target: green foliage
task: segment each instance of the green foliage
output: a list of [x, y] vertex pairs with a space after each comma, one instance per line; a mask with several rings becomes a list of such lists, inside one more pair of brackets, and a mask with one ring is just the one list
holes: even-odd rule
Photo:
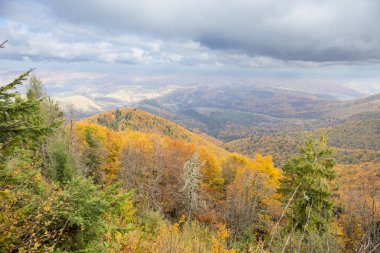
[[74, 176], [80, 174], [79, 171], [81, 167], [76, 160], [74, 150], [71, 149], [74, 147], [70, 147], [70, 143], [68, 138], [65, 134], [65, 132], [61, 129], [48, 138], [48, 142], [46, 146], [46, 167], [44, 171], [46, 176], [52, 180], [59, 182], [63, 184], [71, 181]]
[[120, 121], [122, 117], [122, 114], [120, 110], [118, 108], [115, 112], [116, 121]]
[[[21, 251], [30, 251], [35, 250], [43, 244], [47, 247], [53, 244], [57, 239], [57, 233], [48, 230], [45, 225], [51, 218], [51, 216], [47, 216], [45, 210], [55, 188], [54, 185], [48, 185], [43, 179], [39, 171], [31, 166], [31, 162], [27, 156], [21, 156], [2, 164], [3, 166], [0, 170], [0, 252]], [[55, 228], [58, 233], [61, 228]]]
[[161, 213], [148, 209], [147, 210], [143, 210], [139, 212], [138, 219], [138, 223], [141, 228], [143, 231], [148, 233], [153, 234], [159, 231], [160, 227], [164, 224], [164, 218], [163, 218]]
[[[57, 104], [45, 94], [43, 83], [35, 76], [31, 77], [26, 99], [21, 97], [14, 89], [28, 77], [29, 71], [0, 89], [0, 252], [225, 252], [236, 252], [232, 247], [244, 252], [339, 252], [338, 237], [332, 233], [340, 230], [347, 239], [342, 239], [345, 248], [360, 247], [376, 249], [378, 222], [376, 211], [376, 189], [370, 197], [363, 192], [364, 205], [358, 205], [359, 209], [343, 204], [337, 226], [331, 225], [332, 206], [328, 184], [335, 177], [333, 156], [324, 136], [315, 142], [310, 138], [301, 149], [299, 155], [287, 161], [283, 167], [284, 178], [272, 163], [272, 158], [257, 154], [254, 160], [237, 154], [230, 154], [194, 133], [172, 123], [141, 111], [122, 109], [89, 118], [87, 122], [102, 124], [112, 129], [84, 123], [74, 131], [62, 125], [64, 115]], [[286, 139], [276, 135], [278, 151], [290, 149], [298, 146], [294, 138], [302, 139], [294, 132], [292, 138]], [[231, 123], [244, 121], [245, 114], [229, 115], [211, 112], [211, 116], [223, 121], [234, 119]], [[281, 178], [282, 201], [290, 204], [285, 209], [288, 225], [283, 227], [280, 206], [280, 195], [276, 193]], [[249, 139], [267, 146], [269, 152], [273, 147], [267, 144], [272, 139], [259, 136]], [[136, 210], [132, 201], [132, 193], [126, 193], [126, 188], [136, 190], [136, 205], [144, 210]], [[369, 138], [377, 131], [377, 121], [371, 121], [372, 130], [362, 134]], [[349, 147], [356, 145], [354, 136], [342, 141], [341, 146], [349, 139]], [[369, 173], [368, 167], [359, 167], [356, 174], [350, 169], [354, 179], [362, 169]], [[259, 115], [252, 115], [245, 124], [253, 122]], [[377, 170], [373, 168], [371, 179], [375, 182]], [[346, 127], [346, 133], [354, 133], [356, 128]], [[373, 140], [369, 147], [376, 149], [377, 141]], [[346, 159], [360, 159], [350, 153]], [[178, 222], [174, 222], [184, 211], [188, 214], [182, 216]], [[117, 181], [123, 182], [123, 186], [115, 185]], [[374, 149], [368, 156], [377, 154]], [[355, 199], [353, 194], [349, 199]]]
[[123, 214], [123, 208], [130, 203], [131, 195], [123, 193], [114, 186], [103, 189], [93, 183], [92, 180], [81, 177], [74, 178], [63, 187], [53, 183], [48, 183], [41, 175], [40, 171], [27, 165], [24, 160], [8, 163], [5, 169], [0, 170], [0, 193], [1, 197], [0, 206], [0, 240], [1, 250], [46, 251], [54, 249], [60, 249], [64, 251], [75, 251], [84, 250], [92, 252], [99, 252], [104, 247], [103, 236], [108, 233], [112, 235], [118, 231], [122, 232], [129, 228], [130, 219]]
[[126, 112], [124, 118], [127, 122], [128, 121], [132, 119], [132, 113], [128, 112]]
[[42, 124], [40, 111], [41, 105], [41, 101], [33, 98], [24, 99], [19, 96], [18, 92], [14, 91], [17, 85], [21, 85], [27, 78], [31, 71], [31, 69], [17, 78], [12, 82], [4, 86], [0, 87], [0, 147], [4, 156], [11, 153], [13, 149], [31, 145], [42, 136], [53, 128], [50, 126], [46, 126]]
[[104, 235], [110, 229], [116, 229], [108, 227], [110, 220], [104, 215], [114, 213], [115, 216], [120, 208], [121, 208], [125, 200], [131, 196], [122, 193], [118, 193], [116, 188], [112, 187], [105, 189], [101, 189], [90, 180], [82, 177], [78, 177], [69, 182], [63, 189], [57, 198], [58, 204], [51, 209], [61, 224], [64, 224], [64, 230], [61, 237], [61, 241], [57, 246], [66, 250], [73, 251], [100, 247], [99, 243]]
[[73, 172], [72, 164], [70, 164], [69, 157], [67, 153], [65, 153], [61, 145], [61, 147], [57, 146], [57, 149], [53, 151], [51, 155], [54, 169], [55, 173], [56, 172], [54, 177], [55, 177], [57, 181], [59, 181], [63, 183], [70, 181], [72, 176]]
[[[27, 95], [27, 99], [23, 99], [14, 91], [15, 87], [23, 82], [29, 73], [27, 72], [8, 85], [0, 87], [0, 116], [2, 120], [0, 124], [0, 137], [1, 143], [0, 158], [0, 252], [60, 252], [64, 251], [99, 252], [107, 252], [118, 245], [111, 243], [118, 233], [126, 233], [131, 227], [130, 222], [134, 211], [130, 200], [131, 196], [116, 186], [109, 186], [105, 187], [97, 185], [89, 178], [78, 176], [78, 167], [71, 143], [63, 129], [55, 130], [62, 122], [62, 113], [59, 109], [58, 104], [42, 95], [43, 86], [36, 78], [32, 78], [32, 84]], [[94, 149], [99, 143], [88, 135], [87, 144]]]
[[93, 135], [90, 128], [87, 128], [85, 134], [85, 140], [88, 146], [87, 150], [86, 150], [84, 155], [85, 157], [85, 165], [87, 168], [87, 175], [93, 177], [95, 181], [96, 182], [100, 182], [101, 178], [101, 175], [99, 171], [99, 167], [101, 166], [104, 154], [101, 145], [100, 141]]
[[[330, 195], [328, 184], [335, 176], [335, 172], [333, 168], [335, 162], [332, 156], [332, 149], [327, 146], [326, 138], [323, 134], [318, 141], [313, 142], [312, 138], [309, 138], [302, 147], [299, 155], [286, 162], [282, 169], [285, 177], [281, 181], [279, 192], [285, 197], [285, 201], [290, 201], [290, 207], [287, 213], [288, 218], [291, 226], [298, 230], [316, 231], [323, 232], [328, 230], [328, 222], [332, 214], [332, 204], [329, 199]], [[290, 198], [294, 193], [294, 199]]]
[[29, 85], [27, 95], [28, 98], [38, 99], [42, 99], [47, 96], [46, 95], [46, 94], [44, 86], [42, 82], [39, 78], [34, 75], [32, 75], [29, 79]]

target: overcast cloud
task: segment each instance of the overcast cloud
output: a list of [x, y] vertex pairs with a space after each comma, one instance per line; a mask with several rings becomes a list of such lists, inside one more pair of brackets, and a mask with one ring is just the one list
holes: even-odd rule
[[[0, 70], [4, 71], [19, 70], [25, 66], [36, 67], [43, 71], [48, 71], [57, 68], [61, 70], [95, 72], [117, 70], [129, 71], [136, 67], [147, 72], [152, 70], [172, 73], [183, 71], [190, 71], [194, 73], [217, 71], [237, 76], [251, 71], [252, 75], [265, 75], [271, 78], [288, 73], [292, 78], [305, 77], [313, 78], [317, 75], [338, 79], [364, 78], [360, 75], [369, 73], [368, 78], [379, 80], [380, 44], [380, 0], [290, 0], [286, 1], [262, 0], [236, 0], [232, 1], [212, 0], [132, 0], [61, 0], [57, 1], [45, 0], [0, 0], [0, 40], [9, 40], [6, 49], [1, 51]], [[371, 80], [372, 93], [376, 91], [376, 81]], [[331, 77], [331, 73], [335, 73], [335, 77]]]
[[[189, 64], [204, 60], [215, 61], [220, 60], [215, 52], [209, 52], [202, 47], [223, 51], [227, 54], [246, 54], [251, 57], [267, 57], [279, 60], [328, 62], [355, 61], [375, 61], [380, 59], [380, 1], [335, 0], [292, 0], [288, 1], [254, 0], [223, 1], [217, 0], [191, 0], [187, 1], [167, 0], [141, 0], [137, 1], [119, 0], [84, 0], [80, 1], [64, 0], [56, 1], [44, 0], [38, 1], [2, 0], [0, 15], [4, 17], [2, 24], [6, 36], [24, 50], [14, 57], [30, 56], [39, 59], [70, 60], [85, 61], [92, 60], [119, 61], [129, 63], [150, 61], [179, 62]], [[211, 53], [209, 58], [203, 54]], [[193, 50], [199, 54], [195, 56]]]

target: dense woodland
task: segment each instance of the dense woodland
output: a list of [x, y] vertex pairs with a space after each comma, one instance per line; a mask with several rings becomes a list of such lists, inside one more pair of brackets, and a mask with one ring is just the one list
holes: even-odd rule
[[156, 99], [147, 100], [139, 103], [139, 107], [152, 113], [172, 120], [191, 129], [198, 129], [224, 142], [223, 147], [232, 152], [237, 152], [252, 157], [257, 152], [267, 155], [272, 155], [275, 165], [280, 167], [287, 160], [297, 153], [304, 140], [312, 136], [319, 136], [325, 132], [330, 146], [334, 148], [334, 157], [339, 164], [347, 164], [378, 163], [380, 159], [380, 123], [379, 119], [380, 107], [380, 94], [364, 98], [345, 101], [338, 100], [333, 97], [327, 97], [293, 90], [252, 85], [237, 84], [233, 86], [213, 85], [202, 84], [181, 89]]
[[[345, 164], [358, 164], [371, 162], [376, 163], [380, 162], [379, 140], [380, 132], [367, 131], [376, 129], [380, 124], [378, 120], [365, 121], [366, 124], [364, 128], [360, 128], [360, 124], [345, 124], [329, 129], [319, 129], [315, 131], [286, 132], [273, 134], [257, 133], [244, 138], [239, 139], [228, 142], [223, 145], [226, 149], [232, 152], [238, 152], [244, 154], [249, 155], [255, 152], [259, 152], [263, 154], [272, 154], [275, 164], [280, 165], [285, 162], [288, 158], [297, 153], [298, 147], [302, 144], [303, 140], [311, 136], [318, 136], [324, 132], [328, 135], [329, 144], [334, 148], [334, 157], [338, 163]], [[349, 129], [344, 128], [345, 125], [354, 127]]]
[[[208, 140], [169, 121], [139, 110], [121, 109], [108, 112], [76, 122], [74, 113], [65, 117], [58, 105], [46, 93], [42, 82], [28, 71], [0, 89], [0, 252], [242, 252], [377, 252], [380, 241], [380, 228], [378, 184], [379, 173], [371, 169], [372, 163], [365, 166], [337, 165], [324, 134], [317, 138], [307, 138], [297, 149], [297, 153], [279, 168], [274, 165], [271, 156], [264, 156], [257, 153], [252, 158], [223, 150]], [[25, 98], [17, 92], [19, 86], [28, 81], [28, 90]]]

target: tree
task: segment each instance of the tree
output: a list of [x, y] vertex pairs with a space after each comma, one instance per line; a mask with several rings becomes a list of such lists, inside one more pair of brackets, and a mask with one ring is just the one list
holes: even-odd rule
[[222, 170], [222, 174], [224, 181], [226, 185], [230, 184], [234, 179], [236, 175], [238, 168], [246, 166], [248, 158], [236, 153], [235, 153], [228, 155], [223, 161], [221, 166]]
[[233, 156], [233, 160], [230, 160], [229, 166], [235, 165], [235, 169], [230, 168], [231, 171], [235, 171], [232, 182], [226, 188], [226, 200], [224, 204], [224, 217], [225, 221], [231, 230], [234, 239], [245, 240], [247, 239], [252, 240], [254, 235], [261, 236], [268, 234], [279, 203], [276, 193], [280, 176], [279, 169], [275, 168], [270, 156], [263, 156], [257, 153], [254, 160], [243, 157]]
[[88, 146], [88, 147], [85, 153], [85, 164], [88, 170], [88, 171], [87, 175], [93, 177], [95, 182], [100, 183], [102, 178], [101, 172], [99, 169], [101, 165], [104, 158], [104, 154], [100, 141], [92, 133], [90, 128], [85, 129], [85, 139]]
[[201, 169], [202, 181], [202, 188], [205, 194], [208, 201], [211, 205], [215, 205], [219, 200], [223, 198], [223, 190], [224, 180], [222, 174], [221, 168], [215, 156], [207, 149], [201, 146], [198, 150], [199, 154], [199, 158], [203, 165]]
[[45, 96], [46, 98], [46, 93], [45, 88], [42, 82], [37, 76], [33, 75], [31, 75], [29, 79], [29, 85], [27, 95], [27, 97], [33, 97], [36, 99], [43, 99]]
[[[15, 89], [18, 85], [22, 85], [32, 71], [32, 68], [30, 70], [22, 74], [10, 83], [1, 87], [0, 88], [0, 158], [4, 158], [7, 154], [11, 154], [15, 149], [19, 149], [26, 145], [30, 144], [30, 142], [36, 142], [41, 137], [46, 136], [46, 133], [54, 129], [53, 125], [45, 125], [39, 120], [41, 115], [40, 110], [42, 101], [30, 95], [27, 99], [23, 99]], [[7, 41], [0, 44], [0, 48], [4, 48], [4, 46]]]
[[183, 184], [181, 191], [183, 194], [183, 200], [188, 222], [191, 218], [192, 212], [202, 207], [203, 203], [200, 195], [201, 177], [200, 169], [201, 165], [200, 163], [198, 154], [195, 152], [191, 158], [187, 161], [186, 161], [184, 165], [182, 174]]
[[[73, 152], [72, 147], [64, 134], [65, 127], [59, 128], [63, 120], [59, 120], [63, 115], [56, 102], [47, 97], [43, 90], [43, 84], [35, 77], [31, 79], [31, 83], [26, 98], [21, 97], [15, 89], [26, 80], [30, 70], [17, 78], [10, 84], [0, 87], [0, 252], [121, 252], [121, 246], [117, 243], [122, 234], [131, 228], [130, 223], [133, 213], [130, 195], [116, 185], [112, 186], [95, 185], [92, 180], [73, 173], [76, 168], [76, 161], [71, 154], [81, 152]], [[40, 157], [46, 158], [44, 165], [40, 161]], [[45, 169], [51, 169], [51, 173]], [[0, 48], [5, 44], [1, 43]]]
[[70, 140], [68, 134], [62, 129], [60, 129], [52, 135], [47, 138], [46, 144], [44, 154], [45, 152], [44, 174], [51, 179], [60, 183], [65, 184], [72, 180], [75, 176], [79, 175], [83, 168], [82, 162], [80, 159], [80, 153], [76, 147], [73, 148], [70, 144]]
[[332, 215], [332, 204], [330, 201], [330, 194], [328, 182], [335, 178], [335, 173], [334, 168], [335, 161], [332, 157], [332, 149], [327, 146], [326, 137], [324, 133], [315, 143], [312, 138], [308, 139], [300, 150], [299, 155], [287, 161], [283, 167], [283, 172], [285, 177], [281, 180], [279, 192], [285, 196], [286, 202], [294, 194], [288, 210], [287, 215], [292, 227], [297, 230], [326, 232], [328, 229], [328, 222]]
[[30, 100], [37, 100], [41, 102], [40, 105], [39, 119], [43, 124], [48, 125], [60, 126], [64, 121], [64, 113], [60, 108], [58, 102], [54, 101], [47, 95], [45, 87], [42, 81], [35, 75], [31, 75], [29, 79], [29, 85], [27, 93], [27, 98]]
[[120, 158], [123, 142], [119, 135], [115, 132], [111, 130], [108, 130], [106, 134], [107, 137], [104, 144], [105, 151], [104, 162], [100, 168], [100, 169], [104, 175], [103, 177], [103, 181], [107, 183], [115, 182], [116, 178], [117, 171], [120, 167], [121, 163]]
[[73, 152], [70, 151], [65, 134], [64, 128], [62, 124], [64, 121], [64, 113], [60, 108], [58, 103], [50, 98], [47, 94], [43, 83], [36, 75], [32, 75], [29, 79], [29, 86], [27, 92], [27, 98], [31, 101], [38, 101], [39, 105], [36, 109], [34, 116], [34, 122], [42, 125], [49, 126], [52, 128], [58, 128], [58, 131], [54, 131], [54, 133], [45, 137], [36, 144], [36, 148], [42, 152], [36, 152], [36, 154], [41, 153], [43, 169], [44, 175], [62, 183], [68, 182], [74, 176], [74, 167]]
[[0, 87], [0, 156], [5, 157], [19, 150], [28, 150], [30, 156], [35, 158], [36, 162], [42, 161], [36, 157], [43, 145], [42, 144], [49, 133], [51, 133], [62, 124], [63, 114], [59, 109], [58, 104], [50, 99], [45, 103], [44, 98], [37, 98], [35, 90], [29, 88], [27, 98], [22, 98], [16, 90], [17, 85], [22, 85], [32, 70], [29, 70], [21, 75], [9, 84]]

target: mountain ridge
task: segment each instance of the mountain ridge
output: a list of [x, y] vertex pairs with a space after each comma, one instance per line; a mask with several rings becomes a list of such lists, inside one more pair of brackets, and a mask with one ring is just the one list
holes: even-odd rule
[[122, 107], [124, 108], [116, 109], [97, 114], [86, 118], [79, 121], [91, 124], [98, 124], [120, 132], [131, 130], [134, 131], [138, 131], [144, 133], [153, 133], [162, 136], [167, 136], [173, 139], [179, 139], [184, 141], [193, 143], [197, 145], [204, 146], [216, 152], [214, 153], [223, 153], [228, 152], [219, 146], [221, 145], [220, 141], [202, 132], [195, 132], [188, 129], [169, 120], [139, 109]]

